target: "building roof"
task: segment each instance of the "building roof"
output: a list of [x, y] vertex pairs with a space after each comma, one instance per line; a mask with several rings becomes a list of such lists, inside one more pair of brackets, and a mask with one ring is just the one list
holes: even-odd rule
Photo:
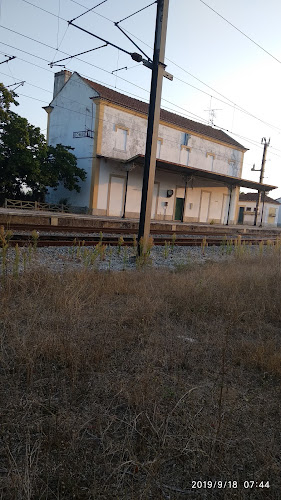
[[[184, 128], [188, 131], [203, 135], [208, 138], [222, 142], [234, 147], [243, 151], [248, 151], [245, 147], [221, 130], [213, 128], [209, 126], [189, 119], [171, 112], [161, 109], [160, 114], [160, 119], [165, 122]], [[81, 77], [84, 81], [98, 93], [101, 98], [113, 103], [132, 110], [148, 115], [149, 104], [147, 103], [120, 93], [97, 83]]]
[[[257, 202], [258, 193], [240, 193], [239, 197], [239, 201], [252, 202]], [[270, 197], [266, 195], [265, 198], [265, 203], [275, 204], [279, 205], [280, 203], [276, 200], [275, 200]]]

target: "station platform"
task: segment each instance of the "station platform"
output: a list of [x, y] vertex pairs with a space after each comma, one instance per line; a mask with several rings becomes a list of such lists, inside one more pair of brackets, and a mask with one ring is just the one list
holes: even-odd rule
[[[43, 226], [70, 228], [89, 228], [89, 230], [104, 231], [108, 228], [113, 229], [129, 229], [138, 231], [139, 219], [134, 219], [75, 214], [69, 213], [14, 209], [6, 208], [0, 208], [0, 225], [4, 225], [6, 228], [12, 225], [24, 225], [31, 230], [36, 227]], [[177, 221], [167, 221], [151, 220], [151, 230], [159, 232], [172, 231], [179, 233], [194, 234], [203, 232], [207, 234], [212, 233], [237, 235], [242, 234], [257, 235], [261, 233], [263, 236], [270, 235], [281, 235], [281, 227], [270, 226], [260, 227], [245, 225], [233, 225], [211, 224], [193, 222], [189, 223]]]

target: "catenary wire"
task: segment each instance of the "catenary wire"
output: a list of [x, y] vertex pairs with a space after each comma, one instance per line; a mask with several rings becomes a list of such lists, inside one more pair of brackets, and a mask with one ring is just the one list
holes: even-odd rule
[[[271, 127], [276, 129], [280, 131], [280, 129], [274, 125], [268, 123], [252, 114], [246, 110], [242, 107], [238, 105], [233, 101], [222, 94], [198, 78], [193, 75], [189, 72], [173, 61], [166, 57], [166, 60], [170, 62], [180, 69], [194, 78], [211, 90], [213, 91], [228, 101], [234, 106], [241, 111], [258, 120]], [[27, 0], [21, 0], [28, 4], [54, 16], [57, 17], [56, 15], [40, 7], [33, 4]], [[133, 36], [147, 46], [151, 48], [151, 47], [133, 34], [126, 30], [131, 36]], [[114, 21], [104, 16], [103, 17], [114, 24]], [[73, 0], [69, 0], [80, 5], [86, 8], [86, 7], [79, 3]], [[93, 11], [92, 14], [99, 14]], [[63, 20], [67, 22], [64, 18], [60, 18]], [[188, 86], [188, 82], [185, 82]], [[217, 98], [210, 95], [212, 97]], [[121, 78], [120, 76], [117, 77]], [[178, 78], [174, 77], [176, 79]]]
[[[198, 119], [202, 121], [207, 123], [207, 120], [193, 113], [186, 110], [180, 106], [169, 101], [162, 97], [162, 101], [169, 102], [167, 103], [171, 104], [177, 108], [183, 110]], [[87, 62], [77, 57], [75, 58], [80, 61], [98, 69], [111, 75], [112, 76], [111, 72], [89, 62]], [[149, 93], [150, 92], [146, 89], [120, 76], [118, 76], [118, 78], [134, 86], [147, 93]], [[5, 27], [1, 26], [0, 27], [1, 27], [8, 30], [30, 39], [31, 38], [27, 36], [15, 31]], [[41, 44], [48, 47], [49, 48], [53, 49], [54, 48], [49, 45], [45, 44], [42, 42], [38, 42]], [[68, 54], [60, 50], [61, 53], [68, 55], [70, 54]], [[37, 40], [33, 39], [32, 40], [36, 42], [36, 41]]]
[[[247, 140], [252, 143], [255, 147], [260, 148], [262, 147], [258, 144], [260, 143], [256, 144], [253, 143], [253, 139], [250, 139], [246, 137], [242, 137], [246, 140]], [[30, 61], [25, 61], [47, 71], [53, 72], [44, 68], [42, 68], [42, 67], [29, 62]], [[191, 114], [191, 113], [183, 108], [180, 107], [181, 111], [182, 110], [189, 115]], [[234, 135], [241, 137], [240, 135], [234, 132], [230, 132]], [[218, 128], [222, 128], [220, 129], [225, 130], [229, 133], [229, 131], [220, 127], [216, 127]], [[129, 83], [133, 83], [131, 82], [130, 82], [124, 79], [126, 81]], [[275, 149], [278, 151], [280, 151], [278, 149], [274, 148]], [[86, 77], [85, 75], [85, 77], [90, 79], [90, 77]], [[146, 88], [141, 90], [145, 90], [146, 92]], [[25, 97], [30, 97], [31, 99], [31, 96], [27, 96]], [[175, 104], [173, 103], [169, 103], [173, 105]], [[105, 83], [104, 82], [100, 82], [103, 84]], [[48, 47], [53, 48], [53, 47], [48, 46]], [[174, 110], [170, 110], [173, 112], [174, 112]], [[202, 120], [202, 119], [200, 116], [199, 118]], [[134, 95], [136, 94], [132, 94], [130, 95]], [[104, 84], [106, 85], [108, 85], [109, 84]], [[104, 70], [104, 71], [108, 72], [105, 70]], [[168, 108], [167, 108], [168, 110], [170, 109]], [[43, 42], [38, 42], [41, 43]], [[45, 45], [47, 44], [42, 44]], [[39, 56], [34, 56], [37, 57]], [[122, 90], [124, 89], [119, 89]], [[138, 97], [140, 96], [135, 96]], [[45, 101], [40, 101], [43, 102]]]
[[76, 20], [86, 14], [92, 11], [99, 6], [105, 3], [108, 0], [104, 0], [102, 1], [93, 7], [89, 9], [83, 13], [79, 15], [71, 20], [72, 21]]
[[157, 0], [144, 7], [133, 13], [117, 22], [116, 24], [118, 24], [124, 21], [125, 20], [130, 18], [146, 9], [151, 6], [157, 3]]
[[[127, 80], [122, 78], [123, 77], [118, 77], [120, 78], [127, 82], [140, 88], [145, 91], [147, 90], [145, 89], [144, 89], [141, 87], [137, 86], [137, 85], [132, 83]], [[179, 106], [175, 105], [176, 104], [169, 102], [171, 101], [166, 101], [172, 105], [178, 107], [180, 109], [184, 109]], [[193, 114], [193, 116], [195, 116], [201, 120], [206, 121], [200, 117], [197, 117], [199, 116]], [[27, 2], [25, 3], [29, 3], [29, 4], [34, 6], [35, 5], [30, 2], [26, 1], [28, 0], [22, 0]], [[41, 9], [50, 14], [55, 15], [47, 11], [44, 10], [46, 9]], [[88, 64], [92, 64], [85, 61], [81, 60], [81, 61], [86, 63]], [[107, 71], [102, 68], [98, 68], [104, 71]], [[20, 34], [22, 36], [26, 36], [27, 38], [31, 38], [24, 35], [17, 33]], [[33, 40], [39, 43], [43, 43], [42, 42], [38, 42], [37, 40]], [[8, 28], [3, 27], [3, 28], [8, 29]], [[184, 110], [185, 112], [188, 110]], [[187, 113], [191, 114], [190, 112]], [[93, 66], [97, 67], [94, 65], [93, 65]], [[234, 133], [233, 133], [234, 135], [236, 134]], [[9, 30], [12, 31], [14, 30]], [[45, 45], [47, 44], [42, 44]], [[27, 60], [26, 62], [28, 62]], [[44, 69], [43, 67], [42, 69]], [[181, 69], [183, 69], [182, 67]]]
[[[242, 137], [242, 136], [234, 132], [231, 132], [232, 134], [238, 136], [236, 137], [241, 137], [246, 140], [250, 142], [254, 147], [261, 149], [261, 147], [259, 143], [254, 143], [256, 142], [252, 139], [246, 137]], [[52, 71], [46, 69], [34, 64], [35, 63], [31, 63], [28, 61], [22, 60], [24, 61], [34, 65], [40, 68], [53, 73]], [[183, 110], [188, 113], [189, 116], [190, 114], [190, 112], [189, 112], [183, 108], [180, 108]], [[217, 127], [228, 132], [229, 134], [229, 131], [220, 127]], [[166, 107], [166, 109], [171, 110], [173, 113], [174, 111], [174, 110]], [[278, 149], [270, 147], [272, 149], [276, 149], [274, 150], [279, 151]], [[25, 96], [30, 98], [32, 97], [30, 96]], [[102, 82], [100, 83], [104, 84], [104, 82]], [[135, 96], [135, 94], [130, 94], [133, 95]], [[118, 90], [122, 90], [124, 89], [120, 89]], [[46, 101], [42, 101], [40, 102], [44, 102]], [[276, 154], [274, 155], [278, 156], [280, 155], [276, 155]], [[91, 78], [89, 77], [88, 77], [86, 78]], [[172, 103], [171, 103], [172, 105], [174, 104]], [[138, 96], [137, 96], [136, 97], [140, 97]], [[143, 90], [145, 90], [144, 88]], [[271, 153], [273, 154], [275, 153]]]
[[[201, 83], [205, 86], [231, 103], [231, 104], [226, 103], [218, 98], [207, 93], [201, 89], [195, 87], [189, 83], [184, 81], [179, 78], [174, 76], [174, 79], [186, 84], [197, 90], [210, 96], [223, 103], [234, 106], [238, 110], [244, 113], [266, 125], [271, 127], [279, 131], [281, 130], [280, 128], [261, 119], [245, 109], [209, 85], [204, 82], [200, 79], [167, 57], [165, 59], [193, 78]], [[129, 30], [123, 29], [128, 33], [149, 48], [152, 49], [152, 47], [132, 33]], [[97, 12], [92, 13], [101, 17], [114, 24], [113, 20]], [[79, 2], [75, 0], [68, 0], [74, 3], [85, 8], [85, 6]]]
[[241, 34], [249, 40], [259, 48], [271, 57], [276, 61], [281, 64], [281, 61], [271, 53], [255, 41], [245, 33], [228, 20], [224, 17], [218, 12], [205, 2], [202, 0], [198, 0], [216, 14]]

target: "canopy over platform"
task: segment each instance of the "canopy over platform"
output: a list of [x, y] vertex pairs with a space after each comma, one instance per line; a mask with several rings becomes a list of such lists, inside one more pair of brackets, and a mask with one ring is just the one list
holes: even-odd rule
[[[222, 174], [188, 166], [159, 159], [156, 159], [156, 168], [160, 170], [165, 170], [185, 175], [188, 177], [198, 177], [220, 182], [226, 185], [234, 187], [237, 186], [252, 189], [259, 191], [268, 192], [278, 187], [253, 181]], [[127, 160], [120, 159], [101, 155], [97, 155], [98, 158], [102, 158], [120, 163], [128, 166], [133, 163], [144, 167], [144, 155], [137, 155]]]

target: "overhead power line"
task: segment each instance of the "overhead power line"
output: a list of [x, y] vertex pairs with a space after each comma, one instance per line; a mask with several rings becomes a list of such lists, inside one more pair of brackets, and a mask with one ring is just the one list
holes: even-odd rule
[[[57, 15], [32, 3], [27, 0], [21, 0], [24, 2], [42, 11], [62, 20], [66, 22], [70, 25], [75, 27], [86, 33], [111, 46], [125, 53], [126, 53], [132, 57], [132, 59], [138, 62], [142, 62], [142, 57], [138, 54], [130, 52], [103, 38], [93, 33], [92, 33], [85, 29], [73, 23], [73, 21], [69, 21], [60, 16]], [[148, 60], [150, 61], [149, 57]]]
[[[226, 102], [211, 94], [210, 94], [203, 90], [175, 76], [174, 75], [174, 80], [177, 80], [197, 90], [202, 93], [214, 98], [220, 102], [225, 103], [223, 104], [234, 106], [236, 110], [238, 110], [265, 124], [266, 125], [271, 127], [279, 131], [281, 130], [280, 128], [263, 120], [236, 103], [232, 100], [209, 85], [200, 79], [172, 60], [165, 56], [165, 59], [193, 78], [198, 81], [224, 99], [229, 102]], [[151, 48], [148, 44], [139, 38], [135, 35], [126, 30], [129, 34], [148, 47]], [[110, 19], [106, 19], [112, 22]], [[71, 0], [69, 1], [75, 1]]]
[[[57, 63], [65, 61], [70, 59], [75, 58], [80, 55], [81, 55], [94, 51], [107, 46], [108, 45], [107, 43], [105, 44], [100, 46], [89, 50], [85, 51], [79, 53], [62, 59], [49, 63], [48, 64], [51, 68], [56, 65], [58, 65]], [[60, 66], [64, 66], [65, 67], [64, 65], [60, 65]]]
[[122, 19], [116, 23], [114, 24], [118, 24], [124, 21], [141, 12], [151, 6], [157, 3], [157, 0], [155, 0], [155, 1], [144, 7], [133, 13], [126, 17]]
[[[280, 128], [265, 121], [259, 118], [224, 95], [200, 79], [172, 60], [167, 57], [165, 57], [166, 60], [173, 64], [181, 70], [190, 76], [198, 81], [224, 99], [228, 101], [238, 110], [271, 127], [279, 131], [280, 131]], [[40, 7], [33, 4], [27, 0], [21, 0], [53, 16], [57, 17], [58, 16]], [[142, 40], [132, 33], [131, 34], [128, 30], [124, 30], [130, 35], [148, 47], [152, 49], [147, 43]], [[99, 16], [104, 18], [111, 23], [116, 24], [113, 20], [105, 16], [100, 14], [93, 10], [92, 13]], [[72, 2], [84, 8], [87, 8], [82, 4], [74, 0], [69, 0]], [[187, 82], [184, 82], [180, 79], [174, 76], [174, 79], [177, 79], [187, 85], [193, 86]], [[202, 89], [196, 89], [201, 92], [205, 93]], [[213, 97], [219, 100], [217, 97], [207, 94], [211, 97]], [[64, 18], [60, 18], [64, 21], [67, 22]], [[86, 64], [91, 64], [87, 62]]]
[[93, 7], [87, 10], [83, 13], [79, 15], [71, 20], [72, 21], [76, 20], [86, 14], [92, 11], [99, 6], [105, 3], [108, 0], [104, 0], [102, 1]]
[[[2, 28], [3, 28], [18, 34], [34, 41], [48, 47], [52, 49], [54, 49], [54, 47], [49, 46], [46, 44], [44, 44], [44, 43], [22, 34], [8, 28], [2, 26]], [[90, 65], [108, 73], [108, 74], [112, 74], [110, 72], [92, 64], [77, 58], [80, 61]], [[146, 92], [148, 92], [147, 90], [121, 77], [119, 78], [122, 79], [122, 80], [137, 87]], [[166, 100], [166, 102], [170, 103], [173, 106], [175, 106], [185, 112], [187, 112], [189, 115], [193, 113], [191, 113], [183, 108], [179, 106], [178, 106], [171, 102]], [[193, 116], [194, 116], [201, 121], [206, 122], [203, 118], [198, 116], [198, 115], [193, 114]], [[47, 69], [40, 67], [42, 66], [35, 65], [33, 62], [33, 65], [45, 70], [48, 71]], [[187, 71], [182, 68], [172, 61], [171, 62], [179, 67], [184, 71]], [[28, 0], [23, 0], [25, 1], [31, 5], [33, 5], [34, 7], [38, 7], [27, 1]], [[57, 16], [45, 10], [40, 8], [42, 10], [57, 17]], [[232, 132], [230, 132], [227, 130], [227, 132], [232, 133], [235, 135], [239, 136], [239, 135]], [[247, 138], [243, 138], [245, 139], [250, 141], [251, 140]], [[24, 61], [30, 64], [32, 64], [28, 61]], [[107, 83], [102, 82], [103, 84], [108, 85]], [[220, 127], [218, 128], [221, 128], [222, 130], [226, 130]], [[202, 83], [205, 85], [206, 85], [203, 81]], [[143, 43], [144, 43], [142, 40], [140, 41]], [[90, 79], [91, 79], [91, 77], [87, 77]], [[109, 21], [114, 22], [112, 21], [108, 19]], [[29, 54], [32, 55], [34, 56], [34, 54]], [[40, 56], [36, 56], [34, 57], [39, 57]], [[27, 96], [25, 97], [29, 97], [31, 96]], [[92, 12], [95, 13], [96, 15], [96, 12]], [[64, 53], [61, 51], [60, 51], [60, 52]], [[45, 60], [42, 58], [41, 58], [41, 59]], [[185, 82], [185, 83], [189, 84], [186, 82]], [[162, 100], [165, 101], [165, 99]], [[73, 1], [75, 0], [70, 0]], [[74, 2], [77, 3], [79, 2]]]
[[[39, 44], [47, 47], [55, 51], [55, 48], [51, 46], [40, 41], [23, 34], [0, 25], [2, 28], [17, 34], [33, 41]], [[280, 130], [279, 128], [266, 122], [263, 120], [253, 115], [231, 101], [226, 97], [221, 94], [224, 98], [228, 100], [234, 105], [243, 112], [269, 126], [278, 130]], [[17, 48], [1, 42], [5, 45], [21, 51], [27, 54], [40, 59], [45, 62], [49, 63], [49, 61], [39, 56]], [[77, 57], [74, 57], [80, 61], [96, 68], [109, 74], [112, 73], [92, 63], [83, 60]], [[148, 92], [147, 90], [134, 83], [129, 81], [122, 77], [118, 77], [122, 80], [137, 87], [146, 92]], [[195, 114], [190, 112], [187, 112], [201, 121], [206, 122], [207, 121]], [[170, 61], [184, 71], [189, 74], [186, 70], [172, 61]], [[194, 87], [199, 91], [211, 96], [211, 95], [202, 90]], [[70, 57], [73, 57], [63, 51], [59, 50], [59, 52], [63, 53]], [[192, 85], [178, 78], [178, 80], [188, 85]], [[48, 71], [47, 69], [37, 65], [33, 63], [35, 66]], [[25, 62], [32, 64], [28, 61], [21, 59]], [[178, 106], [176, 106], [180, 109], [185, 109]], [[197, 79], [205, 85], [203, 81]], [[106, 82], [105, 85], [109, 85]], [[217, 100], [221, 100], [219, 99], [216, 97]], [[161, 99], [164, 101], [166, 99]], [[171, 101], [166, 101], [169, 103]], [[174, 105], [173, 103], [170, 104]]]
[[216, 14], [241, 34], [249, 40], [264, 52], [267, 54], [279, 63], [281, 63], [281, 61], [277, 58], [271, 53], [254, 40], [240, 29], [224, 17], [218, 12], [205, 2], [202, 0], [198, 0]]
[[[198, 81], [221, 97], [227, 101], [238, 110], [248, 115], [264, 124], [273, 128], [280, 131], [280, 128], [263, 120], [239, 105], [200, 79], [172, 60], [165, 56], [165, 59], [193, 78]], [[188, 82], [182, 80], [174, 75], [174, 79], [179, 81], [209, 96], [215, 98], [219, 101], [228, 105], [228, 103], [219, 99], [219, 98], [212, 95], [194, 86]], [[132, 33], [126, 29], [124, 29], [127, 33], [142, 43], [149, 48], [152, 49], [152, 47]], [[113, 20], [97, 12], [92, 13], [96, 15], [105, 19], [109, 22], [116, 24]], [[74, 3], [85, 8], [85, 6], [79, 2], [75, 0], [68, 0]]]
[[[207, 120], [206, 120], [175, 104], [165, 99], [161, 99], [166, 102], [167, 102], [173, 106], [175, 106], [182, 111], [190, 116], [194, 117], [207, 124]], [[134, 83], [127, 80], [127, 79], [121, 77], [119, 78], [127, 83], [131, 84], [140, 89], [148, 93], [147, 89], [145, 89]], [[215, 125], [216, 127], [221, 129], [246, 140], [253, 141], [250, 139], [242, 136], [229, 131], [229, 130], [219, 127]], [[51, 49], [54, 49], [54, 47], [48, 45], [35, 39], [31, 39], [34, 41]], [[48, 62], [47, 60], [42, 58], [42, 57], [23, 51], [25, 53], [32, 56], [40, 59], [46, 62]], [[47, 69], [30, 62], [22, 59], [23, 61], [33, 65], [47, 71], [53, 72]], [[109, 74], [111, 74], [110, 72], [102, 68], [92, 64], [93, 63], [86, 63], [97, 68]], [[10, 28], [4, 28], [10, 31], [11, 31], [29, 39], [31, 38], [27, 36], [13, 30], [8, 29]], [[104, 82], [100, 82], [100, 83], [111, 87], [112, 86]], [[140, 98], [140, 96], [137, 96], [133, 94], [130, 94], [135, 97]], [[91, 77], [84, 75], [86, 78], [91, 79]], [[22, 49], [17, 49], [16, 47], [12, 47], [18, 50], [22, 51]], [[83, 62], [87, 62], [78, 58], [77, 59], [82, 61]], [[124, 91], [123, 89], [119, 89], [119, 90]], [[174, 112], [175, 111], [170, 109], [170, 110]], [[129, 95], [130, 93], [126, 91]], [[27, 96], [25, 97], [29, 97], [31, 96]], [[259, 146], [254, 145], [257, 147]]]

